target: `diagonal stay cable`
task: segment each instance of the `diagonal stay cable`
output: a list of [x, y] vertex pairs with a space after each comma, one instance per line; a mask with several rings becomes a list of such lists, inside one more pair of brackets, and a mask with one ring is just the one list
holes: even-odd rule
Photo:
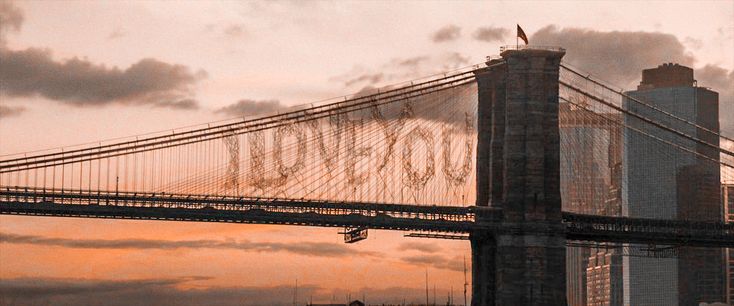
[[[474, 82], [473, 76], [462, 79], [461, 82], [452, 84], [447, 87], [438, 89], [432, 89], [428, 92], [421, 92], [415, 93], [411, 96], [402, 96], [394, 97], [394, 100], [382, 101], [368, 101], [360, 103], [356, 109], [351, 106], [340, 108], [337, 113], [332, 109], [323, 110], [316, 113], [308, 113], [301, 110], [290, 113], [299, 115], [280, 120], [276, 120], [262, 124], [253, 124], [252, 126], [238, 127], [232, 127], [226, 130], [222, 130], [214, 132], [209, 132], [204, 135], [194, 135], [183, 138], [164, 141], [152, 144], [136, 145], [130, 148], [121, 148], [102, 151], [99, 147], [95, 147], [93, 152], [74, 156], [62, 156], [47, 160], [42, 160], [26, 161], [26, 158], [20, 158], [25, 162], [9, 165], [0, 165], [0, 173], [10, 172], [22, 170], [29, 170], [57, 165], [67, 164], [136, 153], [178, 146], [198, 142], [221, 138], [235, 134], [239, 135], [245, 133], [269, 129], [284, 125], [313, 120], [330, 116], [336, 114], [351, 112], [363, 109], [367, 109], [375, 105], [380, 105], [398, 102], [407, 99], [418, 96], [429, 94], [433, 92], [464, 85], [465, 84]], [[99, 152], [110, 155], [99, 155]], [[72, 158], [80, 158], [75, 160], [68, 160]], [[156, 144], [161, 146], [154, 147]]]
[[586, 92], [581, 89], [563, 81], [559, 81], [559, 83], [589, 98], [605, 105], [615, 110], [626, 114], [641, 120], [646, 123], [650, 124], [661, 129], [672, 133], [705, 146], [707, 146], [727, 155], [734, 157], [734, 152], [728, 150], [719, 146], [712, 144], [672, 128], [666, 126], [646, 117], [618, 106], [601, 98]]
[[568, 67], [568, 64], [562, 62], [561, 66], [562, 68], [603, 88], [620, 95], [628, 99], [629, 100], [656, 111], [661, 113], [674, 119], [696, 127], [711, 134], [718, 136], [726, 140], [734, 142], [732, 138], [725, 136], [718, 132], [676, 115], [672, 113], [655, 106], [647, 103], [631, 96], [625, 93], [621, 90], [614, 89], [600, 81], [594, 79], [589, 75], [584, 75], [576, 70]]
[[[0, 165], [11, 162], [42, 158], [61, 155], [65, 155], [110, 148], [126, 145], [137, 145], [143, 142], [176, 137], [186, 135], [224, 129], [223, 131], [218, 131], [215, 133], [230, 132], [239, 125], [251, 123], [255, 124], [259, 122], [270, 120], [282, 120], [293, 119], [289, 116], [303, 116], [309, 114], [334, 111], [343, 108], [347, 108], [370, 103], [376, 100], [390, 99], [399, 98], [400, 96], [434, 88], [439, 87], [473, 78], [473, 70], [450, 75], [444, 75], [443, 77], [394, 89], [391, 89], [367, 95], [355, 97], [342, 101], [329, 103], [322, 105], [313, 106], [312, 104], [303, 104], [312, 106], [300, 109], [295, 109], [291, 111], [220, 125], [164, 135], [140, 139], [133, 140], [101, 146], [93, 146], [69, 151], [44, 154], [33, 156], [26, 156], [4, 160], [0, 160]], [[209, 134], [197, 135], [198, 137], [209, 135]], [[118, 148], [123, 150], [127, 148]]]
[[730, 168], [734, 169], [734, 164], [730, 164], [705, 155], [680, 145], [653, 135], [642, 130], [614, 120], [603, 115], [595, 112], [578, 103], [574, 102], [562, 97], [559, 97], [560, 100], [578, 107], [586, 112], [593, 114], [603, 119], [609, 120], [615, 124], [622, 126], [626, 128], [642, 134], [646, 136], [654, 139], [682, 150], [693, 154], [699, 157], [701, 157]]

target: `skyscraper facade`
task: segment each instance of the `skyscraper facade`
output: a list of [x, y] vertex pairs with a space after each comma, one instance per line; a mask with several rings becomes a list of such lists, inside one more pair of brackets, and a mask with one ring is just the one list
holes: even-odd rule
[[[727, 249], [725, 255], [726, 264], [725, 268], [726, 274], [726, 300], [729, 305], [734, 305], [734, 249]], [[734, 223], [734, 183], [730, 184], [726, 184], [722, 186], [722, 197], [724, 206], [725, 222]]]
[[[712, 147], [683, 138], [650, 125], [636, 117], [624, 116], [625, 125], [631, 127], [624, 132], [622, 167], [622, 215], [640, 218], [720, 221], [722, 217], [719, 158], [719, 152]], [[677, 258], [650, 258], [626, 256], [622, 258], [622, 277], [623, 305], [697, 305], [701, 302], [724, 302], [723, 256], [721, 250], [680, 248]], [[718, 132], [718, 93], [696, 85], [692, 69], [676, 64], [665, 64], [656, 68], [643, 70], [642, 80], [637, 90], [626, 93], [632, 98], [624, 101], [625, 107], [631, 111], [715, 146], [719, 144]], [[699, 128], [660, 112], [660, 110], [704, 128]], [[643, 101], [659, 110], [654, 110], [635, 101]]]

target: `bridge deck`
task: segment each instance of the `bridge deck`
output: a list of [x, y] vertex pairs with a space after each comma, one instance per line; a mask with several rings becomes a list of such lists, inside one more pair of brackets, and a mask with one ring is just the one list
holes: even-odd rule
[[[299, 200], [221, 196], [161, 194], [101, 191], [56, 190], [5, 187], [0, 193], [0, 214], [70, 217], [127, 219], [268, 224], [334, 227], [362, 226], [377, 229], [458, 233], [470, 233], [476, 229], [488, 229], [496, 232], [505, 231], [533, 231], [531, 227], [524, 226], [520, 227], [503, 222], [501, 210], [483, 207], [421, 206], [417, 205]], [[734, 225], [715, 222], [697, 222], [677, 220], [659, 220], [596, 216], [564, 213], [562, 233], [569, 240], [691, 246], [710, 247], [734, 247]]]
[[0, 214], [101, 218], [158, 220], [276, 224], [332, 227], [361, 226], [377, 229], [453, 232], [468, 232], [474, 224], [474, 214], [471, 208], [447, 206], [425, 206], [360, 202], [332, 202], [328, 201], [222, 196], [165, 194], [101, 191], [59, 190], [15, 188], [5, 188], [0, 193]]

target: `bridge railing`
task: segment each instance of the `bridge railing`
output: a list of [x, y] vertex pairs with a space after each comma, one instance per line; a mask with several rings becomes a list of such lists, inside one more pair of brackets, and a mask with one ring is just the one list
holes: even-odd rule
[[[425, 230], [439, 232], [455, 232], [468, 233], [477, 228], [486, 228], [502, 230], [499, 219], [485, 217], [497, 217], [501, 211], [476, 207], [430, 206], [372, 203], [319, 201], [300, 199], [257, 198], [224, 196], [196, 195], [78, 190], [55, 190], [20, 187], [5, 187], [0, 190], [0, 214], [11, 214], [70, 217], [123, 218], [158, 220], [235, 222], [302, 225], [335, 227], [344, 226], [365, 226], [371, 228], [405, 230]], [[610, 217], [563, 213], [563, 230], [567, 240], [580, 241], [709, 247], [734, 247], [734, 225], [715, 222], [645, 219], [618, 217]], [[482, 222], [475, 220], [481, 216]]]
[[727, 224], [722, 222], [704, 221], [669, 220], [640, 218], [612, 217], [564, 213], [563, 220], [566, 225], [567, 237], [571, 239], [613, 242], [640, 243], [653, 243], [663, 245], [691, 245], [695, 246], [718, 245], [734, 246], [734, 224]]
[[560, 47], [556, 46], [552, 46], [530, 45], [506, 45], [500, 47], [500, 52], [504, 52], [510, 50], [543, 50], [561, 52], [565, 52], [566, 50], [567, 49]]
[[460, 222], [474, 222], [474, 212], [471, 208], [454, 206], [426, 206], [395, 204], [388, 204], [369, 202], [340, 202], [304, 199], [290, 199], [263, 197], [218, 196], [189, 194], [175, 194], [144, 192], [125, 192], [93, 190], [66, 190], [42, 188], [16, 187], [5, 187], [0, 190], [0, 202], [37, 204], [56, 204], [86, 206], [107, 206], [147, 208], [195, 209], [207, 211], [248, 211], [259, 210], [267, 212], [306, 213], [316, 213], [322, 215], [346, 215], [355, 214], [374, 217], [379, 216], [420, 219], [421, 220], [440, 220]]

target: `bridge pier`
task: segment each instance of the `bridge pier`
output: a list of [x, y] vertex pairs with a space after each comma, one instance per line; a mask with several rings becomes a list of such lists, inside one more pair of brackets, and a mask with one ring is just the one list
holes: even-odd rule
[[[536, 49], [506, 50], [501, 54], [503, 59], [490, 61], [487, 68], [476, 72], [479, 93], [477, 163], [477, 205], [502, 208], [502, 221], [497, 230], [477, 231], [471, 234], [472, 258], [472, 305], [566, 305], [565, 252], [565, 241], [561, 219], [560, 174], [560, 140], [558, 124], [558, 82], [560, 61], [565, 52], [561, 50]], [[476, 220], [481, 224], [482, 218], [479, 213]]]

